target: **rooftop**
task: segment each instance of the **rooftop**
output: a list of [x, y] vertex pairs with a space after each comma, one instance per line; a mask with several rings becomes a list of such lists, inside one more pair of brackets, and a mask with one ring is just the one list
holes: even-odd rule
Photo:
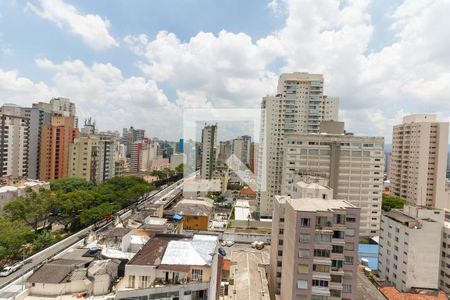
[[327, 200], [316, 198], [291, 199], [289, 197], [286, 202], [290, 204], [296, 211], [327, 211], [342, 210], [348, 208], [355, 208], [355, 206], [348, 202], [344, 200]]
[[405, 293], [399, 292], [396, 288], [387, 286], [389, 287], [381, 287], [379, 288], [380, 290], [388, 300], [448, 300], [448, 298], [443, 291], [423, 291], [416, 293]]
[[71, 279], [71, 276], [76, 267], [85, 263], [84, 261], [76, 260], [61, 259], [57, 259], [43, 265], [39, 268], [29, 277], [28, 276], [27, 282], [34, 283], [51, 283], [56, 284], [60, 283], [67, 282]]
[[211, 214], [214, 205], [210, 202], [205, 200], [196, 200], [184, 199], [179, 202], [176, 205], [172, 210], [173, 213], [176, 213], [181, 215], [196, 216], [208, 216]]
[[161, 234], [151, 238], [129, 263], [131, 265], [136, 265], [161, 266], [165, 268], [175, 268], [178, 270], [180, 266], [201, 265], [211, 265], [213, 256], [211, 254], [216, 252], [218, 237], [214, 235], [194, 235], [193, 237], [189, 237], [181, 235], [165, 235]]
[[398, 210], [391, 210], [391, 211], [384, 213], [383, 216], [387, 217], [393, 220], [403, 224], [406, 226], [411, 227], [416, 226], [419, 224], [418, 220]]

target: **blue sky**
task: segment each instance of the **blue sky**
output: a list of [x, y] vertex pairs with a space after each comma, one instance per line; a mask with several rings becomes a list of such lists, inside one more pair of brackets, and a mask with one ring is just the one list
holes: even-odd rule
[[45, 101], [54, 96], [66, 96], [76, 103], [80, 119], [92, 116], [102, 130], [132, 126], [146, 128], [148, 135], [176, 140], [181, 134], [183, 109], [187, 107], [216, 108], [254, 108], [259, 106], [262, 97], [276, 92], [276, 81], [281, 72], [304, 71], [324, 74], [327, 94], [340, 97], [340, 118], [346, 122], [349, 130], [361, 134], [385, 136], [388, 144], [393, 124], [400, 122], [403, 114], [423, 112], [438, 113], [439, 119], [447, 121], [450, 115], [450, 53], [450, 34], [441, 28], [449, 28], [450, 1], [412, 0], [379, 1], [359, 0], [338, 1], [318, 0], [230, 0], [226, 1], [198, 0], [133, 1], [83, 0], [6, 0], [0, 2], [0, 103], [15, 103], [28, 106], [35, 101]]

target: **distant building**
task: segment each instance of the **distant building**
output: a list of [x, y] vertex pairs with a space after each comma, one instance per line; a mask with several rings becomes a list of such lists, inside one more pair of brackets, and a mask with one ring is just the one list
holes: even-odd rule
[[13, 105], [5, 105], [0, 108], [0, 176], [28, 177], [29, 167], [29, 160], [30, 126], [30, 119], [23, 115], [20, 107]]
[[185, 163], [185, 154], [183, 153], [176, 153], [178, 154], [173, 154], [170, 159], [170, 168], [171, 170], [175, 170], [178, 166]]
[[257, 156], [258, 150], [258, 146], [260, 146], [256, 143], [252, 142], [250, 146], [250, 154], [249, 169], [254, 173], [256, 172]]
[[389, 175], [391, 183], [390, 191], [392, 195], [406, 200], [411, 204], [430, 207], [445, 208], [449, 208], [448, 197], [445, 191], [445, 184], [448, 148], [449, 123], [445, 122], [437, 122], [436, 115], [424, 114], [405, 116], [402, 123], [393, 127], [391, 167]]
[[54, 179], [60, 179], [68, 176], [69, 172], [69, 158], [71, 146], [74, 140], [78, 135], [78, 130], [75, 126], [75, 116], [52, 115], [50, 124], [45, 124], [41, 127], [40, 146], [39, 171], [39, 176], [40, 180], [48, 181]]
[[359, 220], [360, 210], [348, 201], [332, 199], [333, 191], [326, 187], [317, 189], [320, 185], [301, 184], [302, 193], [306, 198], [292, 198], [288, 196], [275, 196], [274, 211], [272, 223], [272, 233], [270, 259], [269, 286], [271, 296], [274, 300], [276, 295], [280, 295], [282, 299], [356, 299], [356, 292], [357, 288], [356, 277], [358, 262]]
[[201, 148], [202, 146], [201, 163], [201, 170], [200, 174], [202, 179], [212, 179], [212, 174], [215, 168], [217, 151], [217, 125], [206, 125], [202, 130], [202, 141]]
[[414, 288], [437, 289], [439, 286], [439, 269], [441, 257], [441, 240], [442, 230], [445, 219], [445, 214], [443, 210], [406, 205], [402, 210], [393, 210], [382, 215], [381, 222], [381, 229], [379, 243], [378, 268], [380, 276], [384, 278], [400, 291], [407, 292]]

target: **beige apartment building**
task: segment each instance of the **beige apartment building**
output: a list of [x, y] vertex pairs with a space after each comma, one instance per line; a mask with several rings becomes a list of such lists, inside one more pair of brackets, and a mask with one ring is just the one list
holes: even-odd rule
[[[325, 133], [314, 135], [285, 135], [285, 153], [283, 167], [282, 195], [293, 195], [294, 184], [306, 176], [315, 176], [327, 180], [327, 185], [333, 189], [333, 198], [347, 200], [355, 206], [361, 208], [360, 236], [375, 236], [379, 234], [379, 226], [381, 210], [383, 183], [384, 151], [384, 139], [380, 137], [369, 137], [344, 134], [342, 122], [326, 122], [331, 128], [326, 131], [335, 133]], [[334, 128], [331, 123], [336, 123]]]
[[338, 98], [327, 97], [323, 92], [324, 79], [322, 74], [315, 74], [297, 72], [280, 75], [278, 85], [277, 95], [264, 97], [262, 101], [260, 144], [258, 156], [257, 179], [258, 189], [257, 200], [258, 210], [261, 218], [272, 218], [274, 196], [281, 194], [281, 184], [284, 138], [285, 134], [298, 134], [319, 133], [321, 120], [338, 120]]
[[81, 136], [75, 139], [71, 147], [70, 156], [69, 177], [83, 178], [88, 181], [96, 183], [96, 175], [98, 167], [99, 161], [99, 138], [95, 136], [91, 136]]
[[212, 179], [213, 172], [215, 168], [217, 156], [217, 125], [206, 125], [202, 130], [202, 140], [201, 165], [200, 174], [202, 179]]
[[347, 201], [332, 199], [332, 189], [316, 183], [308, 183], [302, 182], [297, 185], [302, 196], [313, 196], [309, 198], [292, 198], [288, 196], [276, 196], [274, 203], [274, 213], [272, 223], [272, 243], [270, 257], [269, 289], [273, 300], [277, 294], [283, 299], [303, 300], [342, 299], [356, 299], [356, 276], [358, 260], [358, 254], [359, 216], [360, 210]]
[[0, 108], [0, 176], [24, 177], [28, 177], [29, 157], [29, 141], [30, 119], [23, 116], [21, 108], [14, 105], [5, 105]]
[[406, 200], [411, 204], [430, 207], [445, 208], [449, 208], [448, 197], [445, 190], [446, 173], [448, 146], [448, 135], [449, 123], [445, 122], [437, 122], [436, 115], [428, 114], [417, 114], [403, 117], [403, 123], [393, 127], [392, 147], [392, 151], [389, 176], [390, 180], [390, 190], [392, 195]]

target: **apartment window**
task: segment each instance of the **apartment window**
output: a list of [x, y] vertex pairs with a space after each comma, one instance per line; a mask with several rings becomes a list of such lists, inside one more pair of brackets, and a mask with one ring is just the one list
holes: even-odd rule
[[300, 249], [298, 253], [299, 258], [308, 258], [310, 255], [310, 250], [308, 249]]
[[195, 281], [202, 281], [203, 270], [199, 269], [192, 269], [192, 280]]
[[307, 296], [305, 295], [297, 295], [296, 300], [307, 300]]
[[330, 267], [331, 266], [327, 265], [314, 264], [313, 267], [313, 271], [317, 272], [328, 273], [330, 271]]
[[353, 256], [345, 256], [345, 264], [353, 264]]
[[310, 218], [301, 218], [301, 222], [300, 223], [301, 227], [309, 227], [311, 226], [311, 222]]
[[332, 248], [332, 252], [335, 253], [343, 253], [344, 249], [344, 247], [343, 246], [333, 245]]
[[351, 236], [351, 237], [355, 236], [355, 230], [353, 229], [346, 229], [345, 231], [345, 235], [347, 236]]
[[312, 280], [312, 286], [324, 287], [328, 287], [328, 281], [322, 280]]
[[312, 295], [312, 296], [311, 300], [327, 300], [328, 298], [329, 297], [325, 296]]
[[345, 244], [345, 250], [351, 250], [351, 251], [355, 250], [355, 246], [354, 243], [349, 243], [351, 242]]
[[317, 257], [330, 257], [330, 250], [324, 249], [314, 249], [314, 256]]
[[139, 287], [142, 288], [147, 288], [148, 284], [148, 276], [140, 276], [140, 282]]
[[356, 221], [356, 218], [352, 215], [348, 215], [346, 218], [346, 222], [353, 223], [357, 222]]
[[352, 291], [352, 285], [348, 284], [343, 284], [343, 292], [346, 293], [351, 293]]
[[320, 233], [315, 235], [315, 242], [322, 243], [330, 243], [331, 241], [331, 235], [329, 234], [324, 233]]
[[306, 280], [298, 280], [297, 283], [297, 288], [300, 289], [307, 289], [308, 287], [308, 281]]
[[301, 274], [309, 273], [309, 265], [307, 264], [299, 264], [298, 267], [298, 273]]
[[300, 234], [299, 239], [300, 242], [309, 242], [310, 240], [310, 235], [308, 234]]
[[135, 286], [135, 276], [133, 275], [129, 275], [128, 278], [128, 287], [130, 288], [134, 288]]

